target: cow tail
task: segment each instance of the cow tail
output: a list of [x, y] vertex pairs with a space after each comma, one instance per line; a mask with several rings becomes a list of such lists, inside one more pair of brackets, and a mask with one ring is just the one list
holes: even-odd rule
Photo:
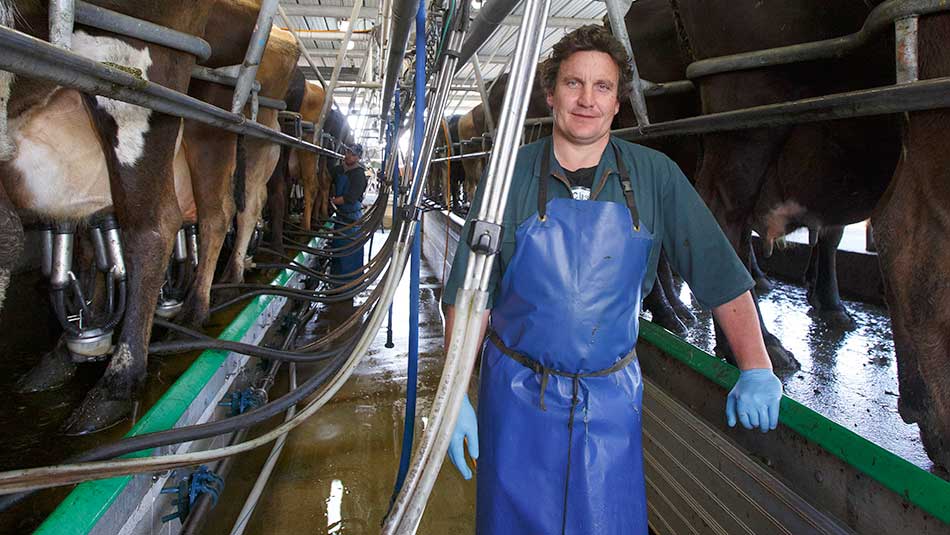
[[246, 204], [246, 168], [247, 160], [245, 136], [242, 134], [237, 136], [236, 149], [236, 164], [233, 176], [233, 195], [236, 208], [239, 213], [244, 211]]

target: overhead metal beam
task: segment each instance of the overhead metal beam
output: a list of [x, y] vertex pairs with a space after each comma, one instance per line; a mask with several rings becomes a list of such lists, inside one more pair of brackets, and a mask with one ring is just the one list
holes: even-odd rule
[[[284, 5], [283, 8], [285, 13], [289, 16], [323, 17], [348, 19], [352, 12], [351, 7], [339, 6], [303, 5]], [[378, 15], [378, 9], [374, 7], [362, 7], [359, 11], [358, 18], [369, 19], [376, 19]]]
[[[337, 6], [301, 5], [290, 5], [283, 7], [288, 16], [348, 18], [350, 13], [350, 8]], [[547, 23], [547, 28], [567, 28], [572, 29], [591, 24], [602, 25], [602, 20], [597, 18], [550, 17]], [[361, 8], [359, 18], [377, 20], [378, 14], [377, 8]], [[509, 26], [516, 26], [520, 25], [522, 17], [518, 15], [513, 15], [504, 18], [501, 24]]]
[[[340, 41], [344, 40], [346, 36], [346, 32], [329, 30], [325, 31], [319, 30], [320, 31], [293, 29], [299, 36], [303, 40], [328, 41]], [[371, 39], [372, 33], [354, 33], [350, 37], [350, 41], [367, 41]]]
[[[308, 47], [304, 50], [313, 58], [335, 58], [337, 55], [337, 49], [325, 48], [312, 48]], [[507, 57], [496, 57], [480, 54], [478, 57], [480, 62], [483, 66], [490, 64], [507, 64], [508, 60]], [[347, 52], [347, 58], [356, 59], [363, 59], [367, 57], [366, 48], [355, 48]], [[305, 58], [301, 58], [297, 65], [304, 66], [308, 64]]]

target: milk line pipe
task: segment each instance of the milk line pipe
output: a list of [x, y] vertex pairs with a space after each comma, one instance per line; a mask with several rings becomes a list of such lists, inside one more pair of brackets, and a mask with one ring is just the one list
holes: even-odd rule
[[[211, 57], [212, 51], [210, 44], [202, 38], [175, 30], [79, 0], [75, 0], [75, 22], [87, 26], [156, 44], [193, 55], [201, 62], [206, 61]], [[63, 3], [63, 0], [57, 0], [57, 3]]]
[[900, 113], [950, 107], [950, 77], [940, 77], [901, 84], [802, 99], [794, 101], [703, 115], [652, 124], [641, 129], [636, 127], [613, 130], [611, 134], [633, 141], [667, 136], [701, 134], [714, 132], [780, 126], [793, 124], [849, 118]]
[[336, 158], [342, 158], [341, 154], [302, 141], [249, 120], [242, 115], [232, 113], [187, 95], [56, 47], [46, 42], [9, 28], [0, 26], [0, 69], [24, 76], [46, 80], [87, 93], [99, 95], [144, 107], [160, 112], [218, 127], [229, 131]]
[[858, 32], [841, 37], [706, 59], [694, 62], [687, 67], [686, 77], [691, 80], [715, 74], [760, 68], [823, 59], [839, 58], [866, 44], [871, 36], [898, 20], [914, 16], [921, 16], [950, 10], [950, 4], [942, 0], [888, 0], [873, 9]]
[[[417, 450], [406, 484], [384, 526], [383, 533], [388, 535], [414, 533], [417, 529], [429, 495], [443, 461], [462, 400], [466, 391], [479, 341], [481, 314], [487, 301], [487, 286], [494, 255], [486, 255], [480, 250], [469, 257], [465, 280], [460, 290], [451, 344], [448, 349], [444, 369], [421, 444]], [[486, 195], [477, 215], [480, 222], [500, 227], [514, 166], [519, 134], [522, 129], [529, 97], [527, 89], [532, 86], [550, 4], [550, 0], [527, 0], [508, 85], [506, 89], [498, 132], [498, 145], [491, 158], [485, 187]], [[463, 343], [467, 351], [460, 354]]]

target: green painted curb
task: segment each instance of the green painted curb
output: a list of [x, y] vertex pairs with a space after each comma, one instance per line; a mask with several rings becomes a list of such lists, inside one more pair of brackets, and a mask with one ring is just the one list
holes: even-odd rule
[[[34, 533], [40, 535], [79, 535], [89, 533], [105, 512], [109, 509], [131, 480], [132, 475], [83, 483], [77, 486], [60, 504]], [[129, 432], [124, 436], [129, 437], [171, 429], [181, 417], [204, 386], [223, 364], [229, 352], [218, 350], [206, 350], [196, 360]], [[261, 295], [254, 298], [219, 336], [221, 340], [239, 341], [255, 323], [260, 315], [277, 296]], [[285, 268], [270, 284], [284, 287], [295, 272]], [[142, 457], [151, 455], [153, 450], [143, 450], [124, 457]], [[308, 255], [301, 253], [294, 258], [296, 262], [303, 264]], [[311, 248], [320, 244], [317, 238], [308, 243]]]
[[[927, 513], [950, 525], [950, 483], [914, 465], [784, 395], [781, 403], [780, 422], [800, 435], [864, 473]], [[680, 361], [727, 390], [732, 388], [739, 376], [738, 369], [694, 346], [649, 321], [640, 320], [640, 337], [670, 356]]]

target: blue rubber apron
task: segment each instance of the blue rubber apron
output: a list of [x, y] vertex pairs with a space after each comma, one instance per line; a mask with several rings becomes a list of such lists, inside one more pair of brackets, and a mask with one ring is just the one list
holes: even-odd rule
[[[351, 245], [360, 232], [357, 226], [342, 231], [340, 230], [362, 217], [362, 203], [358, 201], [353, 203], [346, 203], [336, 206], [336, 213], [334, 225], [335, 230], [342, 233], [343, 237], [331, 240], [331, 248], [345, 247]], [[331, 262], [331, 273], [335, 275], [350, 275], [344, 282], [355, 279], [360, 275], [356, 271], [363, 267], [364, 254], [363, 249], [361, 245], [345, 256], [334, 257]], [[349, 188], [349, 176], [344, 172], [335, 177], [335, 196], [344, 196]]]
[[480, 453], [477, 484], [477, 532], [481, 535], [519, 534], [636, 535], [648, 533], [641, 442], [642, 381], [633, 349], [637, 338], [642, 283], [652, 244], [652, 234], [641, 227], [630, 181], [616, 146], [612, 143], [627, 204], [558, 198], [547, 201], [547, 185], [550, 174], [550, 141], [543, 147], [537, 216], [524, 221], [516, 230], [516, 249], [501, 281], [500, 296], [491, 311], [492, 330], [482, 357], [478, 415]]

